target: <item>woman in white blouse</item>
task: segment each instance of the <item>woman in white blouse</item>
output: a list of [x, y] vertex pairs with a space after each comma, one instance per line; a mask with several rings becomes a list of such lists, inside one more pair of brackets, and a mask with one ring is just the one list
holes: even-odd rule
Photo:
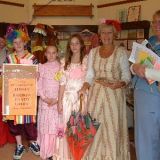
[[86, 77], [86, 81], [83, 86], [79, 93], [84, 95], [86, 91], [89, 88], [88, 110], [92, 117], [97, 119], [101, 124], [97, 132], [92, 145], [91, 146], [83, 159], [96, 160], [130, 160], [130, 157], [128, 141], [127, 125], [126, 114], [126, 106], [125, 87], [131, 79], [129, 68], [128, 60], [126, 51], [123, 47], [115, 46], [113, 41], [118, 31], [120, 31], [120, 26], [119, 22], [112, 20], [105, 20], [99, 27], [99, 33], [102, 45], [98, 47], [91, 50], [89, 54], [88, 65], [88, 69]]

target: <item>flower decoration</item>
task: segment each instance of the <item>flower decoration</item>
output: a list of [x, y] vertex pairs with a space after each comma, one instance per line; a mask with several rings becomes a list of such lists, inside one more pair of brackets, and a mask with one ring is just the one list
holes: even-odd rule
[[55, 72], [54, 80], [59, 81], [60, 81], [63, 75], [63, 73], [64, 72], [60, 71], [56, 73]]
[[112, 25], [114, 26], [117, 32], [120, 32], [121, 30], [121, 23], [119, 21], [115, 20], [111, 20], [101, 19], [100, 23], [101, 21], [101, 24]]
[[63, 138], [64, 134], [64, 129], [61, 127], [60, 126], [57, 130], [57, 137], [62, 138]]

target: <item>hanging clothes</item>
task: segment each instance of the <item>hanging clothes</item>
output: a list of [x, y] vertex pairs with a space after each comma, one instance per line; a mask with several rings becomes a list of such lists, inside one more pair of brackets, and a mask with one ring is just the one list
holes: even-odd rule
[[91, 49], [97, 47], [99, 44], [99, 39], [97, 34], [88, 30], [89, 29], [84, 29], [84, 30], [80, 32], [80, 34], [82, 38], [84, 41], [84, 42], [86, 53], [87, 55], [89, 53]]

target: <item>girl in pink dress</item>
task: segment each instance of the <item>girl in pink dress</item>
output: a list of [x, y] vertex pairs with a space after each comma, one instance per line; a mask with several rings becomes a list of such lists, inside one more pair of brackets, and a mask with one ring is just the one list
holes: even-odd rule
[[40, 96], [38, 112], [38, 142], [40, 146], [40, 157], [44, 160], [52, 160], [52, 157], [54, 153], [55, 142], [57, 130], [58, 115], [57, 104], [59, 87], [59, 83], [60, 82], [55, 79], [56, 74], [59, 72], [60, 68], [60, 64], [57, 60], [57, 48], [54, 46], [48, 46], [45, 53], [46, 59], [47, 57], [47, 62], [44, 64], [40, 64], [39, 67], [39, 72], [40, 74], [38, 82], [38, 95]]
[[[61, 80], [60, 85], [59, 104], [59, 108], [63, 107], [63, 115], [64, 129], [66, 129], [66, 125], [68, 121], [72, 111], [78, 111], [80, 106], [80, 104], [78, 92], [82, 86], [83, 85], [86, 72], [86, 65], [87, 59], [86, 55], [84, 58], [85, 53], [84, 52], [84, 43], [80, 35], [76, 34], [71, 36], [68, 43], [67, 53], [65, 59], [63, 70], [64, 74], [62, 79]], [[59, 159], [62, 160], [68, 160], [72, 159], [72, 157], [69, 151], [68, 145], [66, 139], [66, 137], [64, 136], [59, 147], [60, 150], [59, 155]]]

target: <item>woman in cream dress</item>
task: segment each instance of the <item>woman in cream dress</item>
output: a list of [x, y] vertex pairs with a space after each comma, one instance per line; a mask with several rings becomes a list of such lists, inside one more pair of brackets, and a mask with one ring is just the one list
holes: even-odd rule
[[79, 93], [85, 93], [86, 89], [90, 87], [88, 103], [88, 111], [92, 117], [97, 119], [101, 123], [99, 128], [94, 138], [94, 140], [87, 152], [84, 158], [86, 160], [130, 160], [130, 156], [129, 149], [127, 128], [126, 107], [125, 87], [130, 80], [130, 76], [128, 60], [125, 49], [121, 47], [115, 46], [113, 42], [115, 34], [120, 30], [120, 25], [117, 21], [111, 20], [107, 20], [99, 26], [99, 32], [102, 45], [96, 48], [92, 49], [89, 55], [88, 60], [88, 68], [86, 77], [86, 81]]

